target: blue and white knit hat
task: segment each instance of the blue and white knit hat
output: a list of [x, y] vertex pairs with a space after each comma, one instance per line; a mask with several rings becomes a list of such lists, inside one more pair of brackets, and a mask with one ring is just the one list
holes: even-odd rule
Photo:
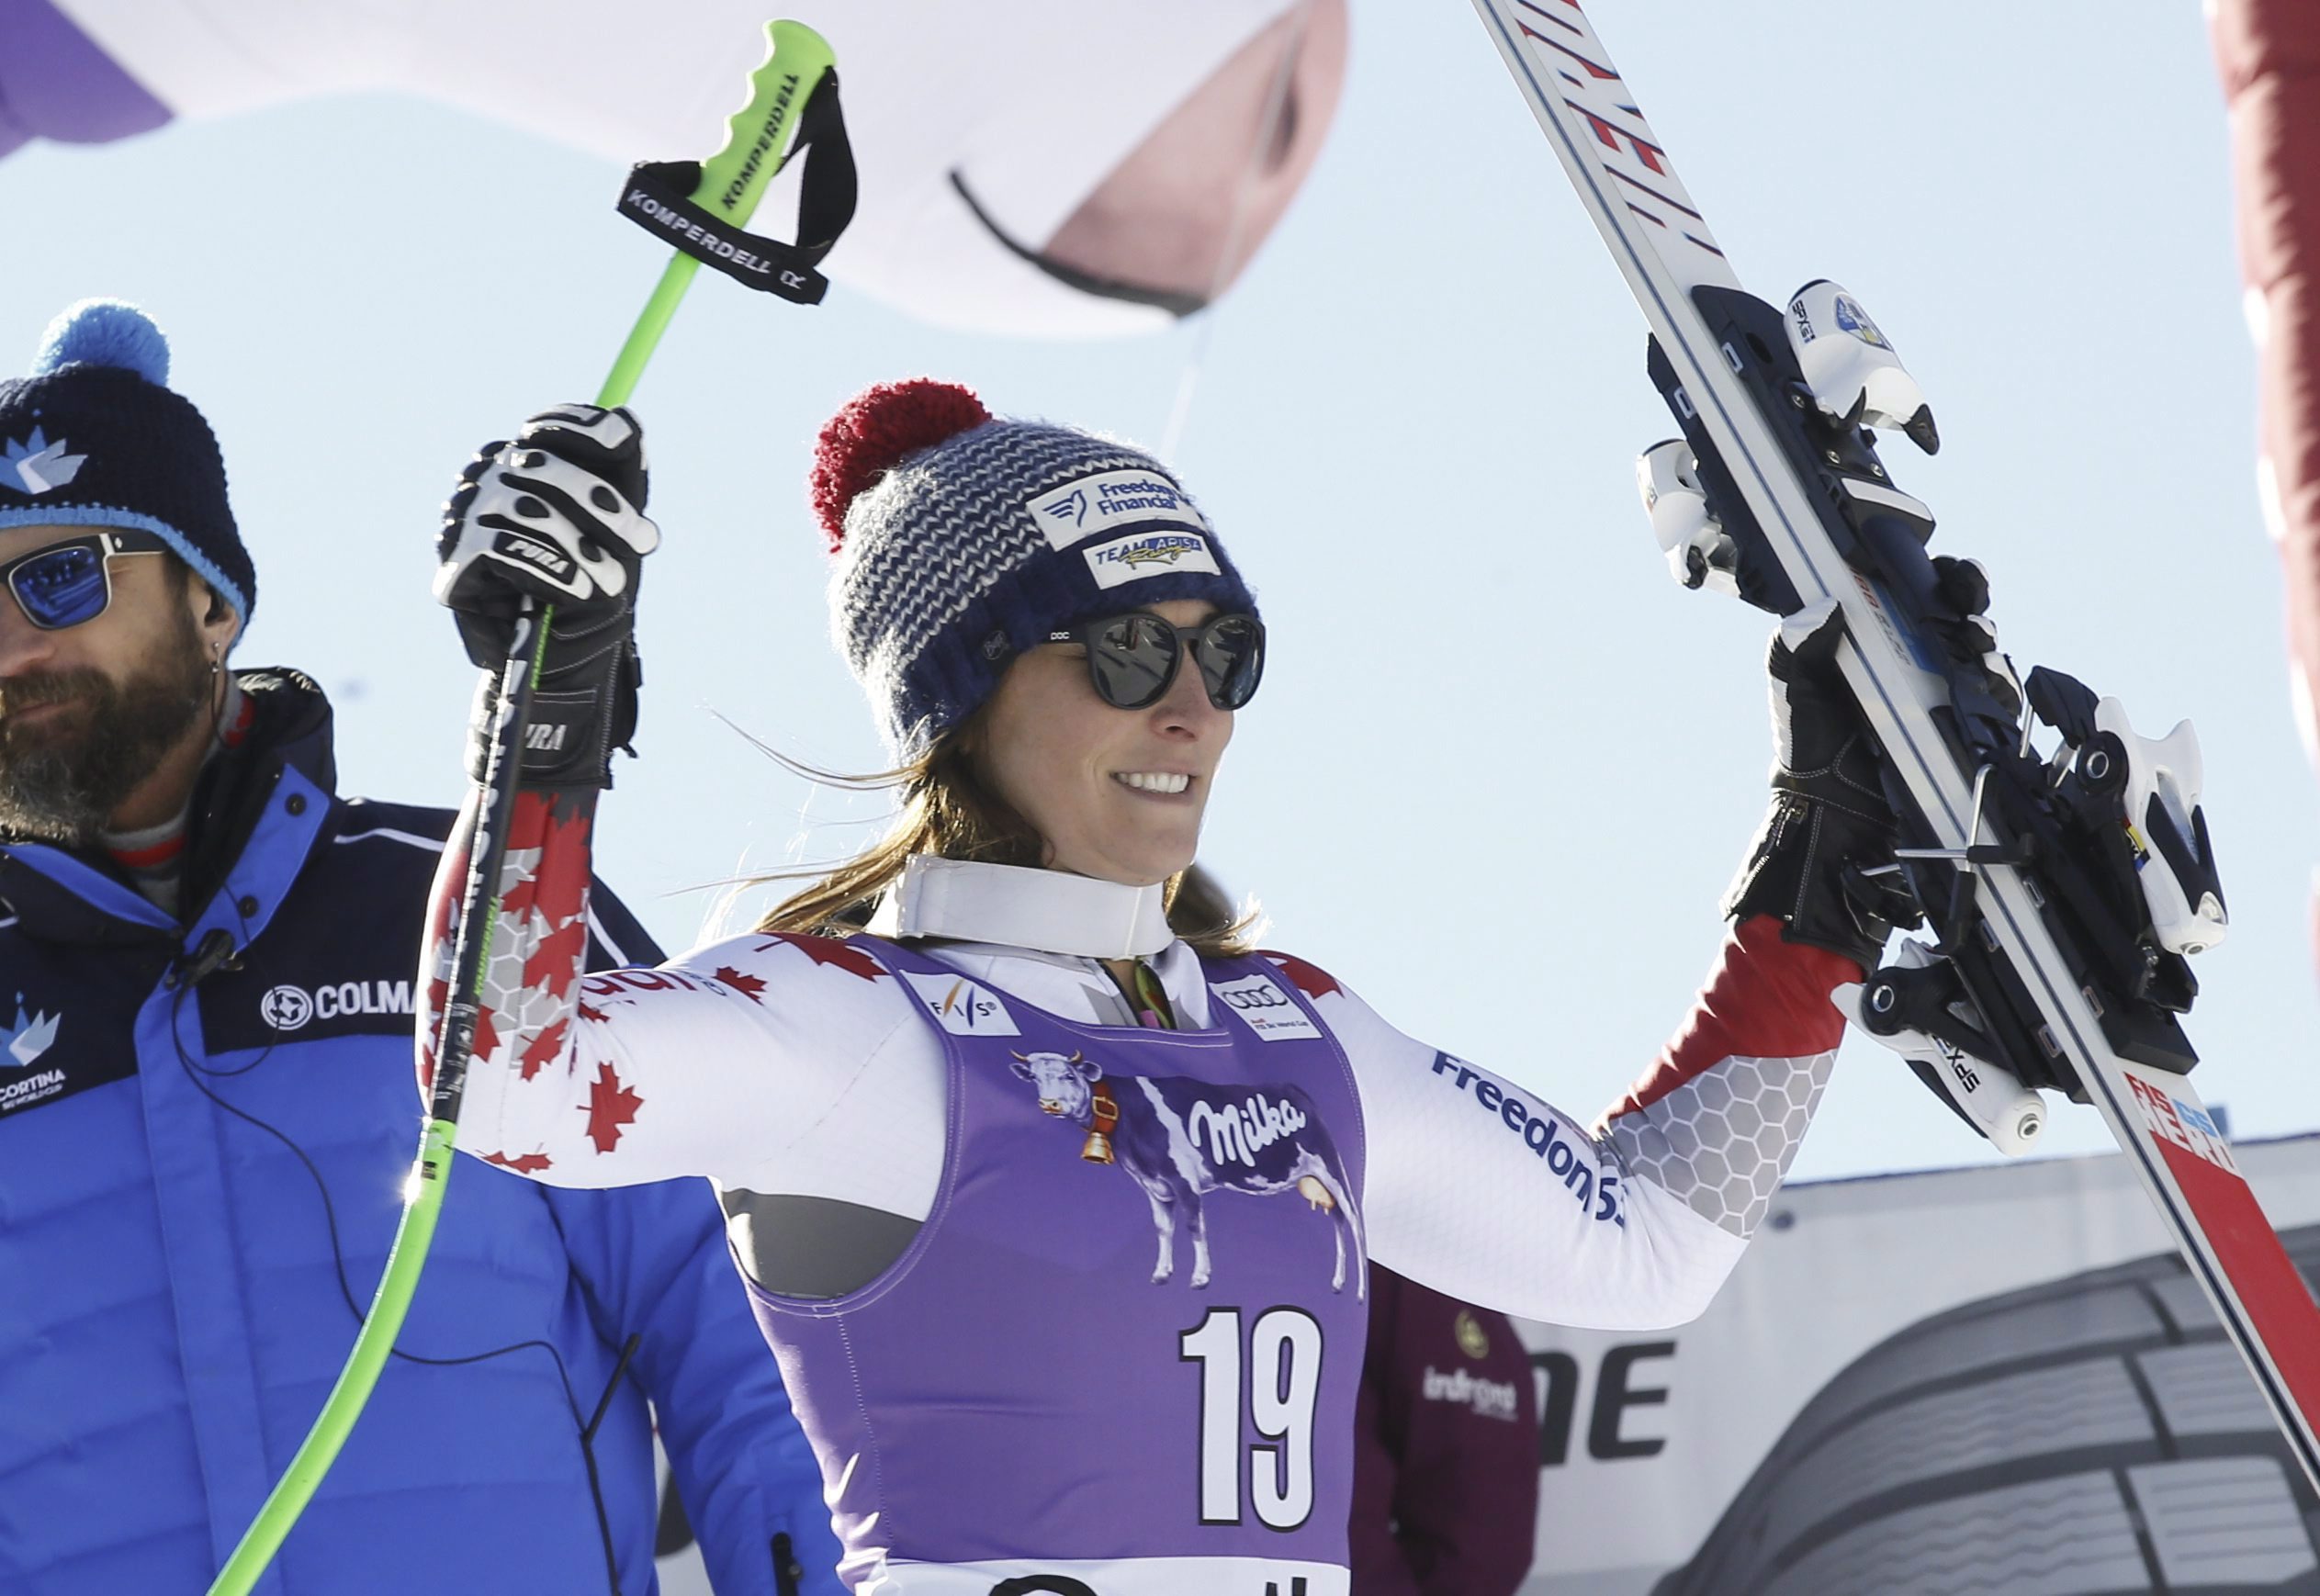
[[1134, 446], [1064, 426], [993, 417], [967, 388], [919, 378], [872, 388], [849, 403], [822, 429], [808, 489], [837, 560], [831, 590], [834, 639], [871, 699], [890, 750], [903, 762], [916, 759], [988, 699], [1013, 658], [1060, 627], [1175, 599], [1207, 599], [1222, 610], [1256, 611], [1254, 599], [1201, 513], [1171, 471]]
[[166, 387], [170, 354], [164, 335], [141, 310], [121, 302], [91, 299], [71, 306], [50, 324], [27, 377], [0, 381], [0, 528], [51, 524], [140, 529], [157, 534], [240, 615], [246, 626], [255, 598], [255, 573], [230, 509], [225, 469], [215, 437], [196, 406]]

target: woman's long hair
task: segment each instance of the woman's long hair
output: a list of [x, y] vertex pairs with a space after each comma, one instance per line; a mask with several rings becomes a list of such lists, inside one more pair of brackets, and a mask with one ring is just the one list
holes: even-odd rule
[[[909, 860], [918, 854], [1030, 868], [1044, 865], [1045, 845], [1030, 825], [982, 780], [974, 758], [985, 717], [980, 710], [918, 759], [895, 770], [864, 777], [836, 776], [782, 760], [808, 778], [855, 790], [892, 787], [899, 792], [900, 809], [895, 824], [882, 839], [788, 896], [761, 919], [757, 929], [844, 937], [865, 925], [880, 898], [898, 882]], [[1170, 928], [1203, 958], [1226, 959], [1249, 954], [1262, 917], [1253, 905], [1237, 908], [1222, 887], [1196, 864], [1169, 880], [1164, 899]], [[759, 878], [774, 881], [811, 873], [794, 871]]]

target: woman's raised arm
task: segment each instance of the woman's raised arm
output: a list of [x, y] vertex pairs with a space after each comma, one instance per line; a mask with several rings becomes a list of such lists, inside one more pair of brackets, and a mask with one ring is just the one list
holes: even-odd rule
[[[1366, 1191], [1370, 1251], [1380, 1263], [1443, 1292], [1529, 1319], [1598, 1329], [1658, 1328], [1695, 1318], [1736, 1264], [1787, 1169], [1828, 1079], [1845, 1022], [1828, 996], [1837, 983], [1861, 979], [1858, 966], [1838, 953], [1782, 939], [1779, 921], [1757, 916], [1736, 926], [1723, 942], [1699, 995], [1654, 1065], [1603, 1116], [1584, 1123], [1488, 1070], [1401, 1033], [1335, 980], [1295, 960], [1284, 966], [1346, 1050], [1362, 1096], [1368, 1155]], [[1560, 1074], [1570, 1060], [1542, 1061]]]
[[1441, 1291], [1531, 1318], [1608, 1329], [1681, 1323], [1702, 1311], [1768, 1210], [1825, 1087], [1845, 1022], [1830, 994], [1875, 967], [1895, 923], [1915, 923], [1914, 909], [1881, 885], [1892, 857], [1894, 818], [1881, 793], [1877, 749], [1833, 672], [1834, 625], [1826, 620], [1791, 647], [1776, 636], [1768, 663], [1776, 750], [1772, 806], [1724, 906], [1733, 924], [1692, 1007], [1652, 1068], [1588, 1129], [1470, 1062], [1408, 1040], [1342, 992], [1330, 1017], [1354, 1061], [1370, 1130], [1370, 1237], [1380, 1261]]
[[[659, 541], [643, 510], [648, 486], [640, 429], [628, 411], [572, 404], [534, 416], [512, 443], [486, 445], [446, 507], [436, 595], [456, 613], [470, 658], [491, 672], [506, 657], [524, 602], [555, 608], [533, 700], [461, 1118], [461, 1150], [555, 1185], [602, 1186], [745, 1170], [815, 1123], [907, 1009], [831, 1002], [811, 991], [810, 961], [781, 961], [777, 938], [698, 970], [623, 971], [585, 977], [592, 826], [612, 750], [628, 743], [637, 719], [634, 600], [641, 560]], [[421, 974], [427, 1006], [418, 1036], [422, 1090], [432, 1081], [437, 1032], [451, 978], [454, 941], [481, 793], [473, 794], [437, 872]], [[494, 714], [494, 675], [487, 675], [476, 708], [470, 770], [479, 777]]]

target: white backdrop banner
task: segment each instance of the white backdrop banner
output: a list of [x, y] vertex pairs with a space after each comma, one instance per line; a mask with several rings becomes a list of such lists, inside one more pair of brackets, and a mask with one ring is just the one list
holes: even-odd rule
[[[2112, 1155], [1786, 1187], [1734, 1276], [1702, 1320], [1663, 1334], [1609, 1334], [1522, 1323], [1541, 1393], [1541, 1512], [1529, 1596], [1943, 1596], [1973, 1592], [2053, 1596], [2223, 1590], [2320, 1591], [2320, 1504], [2291, 1461], [2245, 1371], [2122, 1160]], [[2236, 1146], [2242, 1166], [2309, 1281], [2320, 1276], [2320, 1135]]]

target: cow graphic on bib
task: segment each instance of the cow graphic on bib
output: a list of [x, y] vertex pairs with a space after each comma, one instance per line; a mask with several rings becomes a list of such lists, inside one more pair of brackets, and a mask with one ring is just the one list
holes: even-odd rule
[[1148, 1197], [1158, 1242], [1153, 1283], [1166, 1283], [1174, 1276], [1176, 1231], [1180, 1215], [1190, 1230], [1193, 1253], [1189, 1287], [1206, 1287], [1211, 1272], [1204, 1197], [1220, 1189], [1266, 1197], [1295, 1193], [1329, 1219], [1334, 1253], [1332, 1290], [1343, 1290], [1349, 1252], [1356, 1262], [1357, 1297], [1367, 1295], [1357, 1261], [1363, 1256], [1359, 1213], [1335, 1148], [1304, 1093], [1291, 1085], [1267, 1083], [1247, 1087], [1221, 1085], [1185, 1077], [1108, 1077], [1101, 1066], [1078, 1051], [1014, 1053], [1014, 1073], [1036, 1088], [1040, 1108], [1087, 1131], [1080, 1156], [1088, 1163], [1120, 1165]]

